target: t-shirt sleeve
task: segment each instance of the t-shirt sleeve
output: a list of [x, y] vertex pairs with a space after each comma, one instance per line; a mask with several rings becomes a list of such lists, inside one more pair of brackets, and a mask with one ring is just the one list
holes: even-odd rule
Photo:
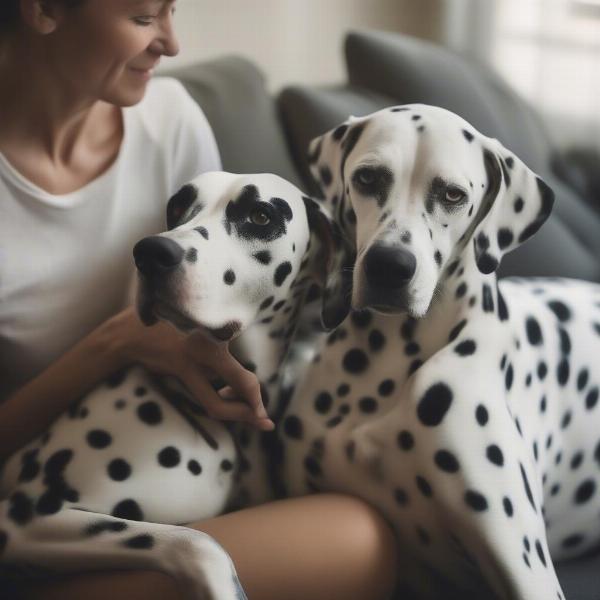
[[173, 80], [173, 84], [178, 88], [177, 96], [178, 122], [177, 134], [174, 141], [173, 170], [172, 191], [176, 191], [183, 185], [201, 173], [205, 172], [222, 170], [220, 155], [216, 140], [210, 125], [201, 108], [178, 81]]

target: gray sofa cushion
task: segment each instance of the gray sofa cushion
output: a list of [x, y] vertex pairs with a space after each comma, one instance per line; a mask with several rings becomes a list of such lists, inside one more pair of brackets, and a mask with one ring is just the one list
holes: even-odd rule
[[248, 60], [235, 56], [228, 56], [170, 71], [166, 74], [178, 78], [202, 108], [215, 134], [225, 170], [236, 173], [273, 172], [297, 185], [303, 185], [290, 157], [272, 97], [266, 89], [264, 75]]

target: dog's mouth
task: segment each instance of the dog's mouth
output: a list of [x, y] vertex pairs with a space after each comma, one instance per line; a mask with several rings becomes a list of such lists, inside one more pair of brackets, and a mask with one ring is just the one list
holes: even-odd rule
[[197, 331], [204, 332], [214, 339], [221, 342], [226, 342], [231, 340], [239, 334], [241, 330], [241, 324], [237, 321], [229, 321], [222, 326], [217, 328], [208, 326], [187, 314], [183, 311], [161, 300], [157, 300], [153, 302], [145, 304], [140, 315], [144, 323], [151, 324], [158, 319], [162, 319], [168, 321], [181, 331], [188, 334]]

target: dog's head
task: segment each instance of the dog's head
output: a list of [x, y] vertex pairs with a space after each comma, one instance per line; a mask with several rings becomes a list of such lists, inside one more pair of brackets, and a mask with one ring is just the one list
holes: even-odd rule
[[[261, 321], [267, 323], [274, 310], [278, 310], [290, 294], [290, 287], [300, 271], [310, 271], [312, 266], [307, 259], [311, 238], [309, 220], [317, 226], [313, 235], [325, 253], [329, 251], [331, 235], [330, 221], [314, 202], [307, 198], [293, 185], [277, 176], [268, 174], [238, 175], [221, 172], [214, 172], [201, 175], [183, 187], [169, 200], [167, 210], [167, 232], [145, 238], [136, 244], [133, 252], [139, 279], [137, 304], [140, 317], [147, 325], [159, 319], [166, 319], [183, 331], [204, 330], [219, 340], [230, 340], [254, 322]], [[314, 248], [311, 256], [319, 251]]]
[[[549, 187], [522, 162], [495, 139], [486, 137], [457, 115], [441, 108], [423, 105], [405, 105], [382, 110], [362, 118], [353, 118], [311, 142], [309, 157], [312, 172], [323, 189], [326, 200], [347, 237], [355, 241], [356, 259], [352, 283], [351, 304], [354, 309], [370, 308], [386, 313], [406, 312], [418, 318], [426, 313], [447, 266], [460, 257], [474, 262], [482, 273], [489, 274], [496, 270], [503, 255], [518, 246], [536, 232], [550, 214], [554, 196]], [[351, 307], [347, 302], [337, 310], [340, 315]]]

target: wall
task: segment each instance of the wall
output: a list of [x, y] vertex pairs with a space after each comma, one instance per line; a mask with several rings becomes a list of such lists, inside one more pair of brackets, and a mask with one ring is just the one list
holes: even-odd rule
[[358, 28], [372, 28], [398, 31], [438, 40], [442, 26], [444, 0], [177, 0], [176, 26], [182, 49], [179, 57], [164, 62], [166, 67], [185, 64], [228, 53], [238, 53], [250, 58], [266, 73], [270, 88], [274, 90], [288, 83], [313, 83], [343, 81], [342, 41], [345, 31]]

